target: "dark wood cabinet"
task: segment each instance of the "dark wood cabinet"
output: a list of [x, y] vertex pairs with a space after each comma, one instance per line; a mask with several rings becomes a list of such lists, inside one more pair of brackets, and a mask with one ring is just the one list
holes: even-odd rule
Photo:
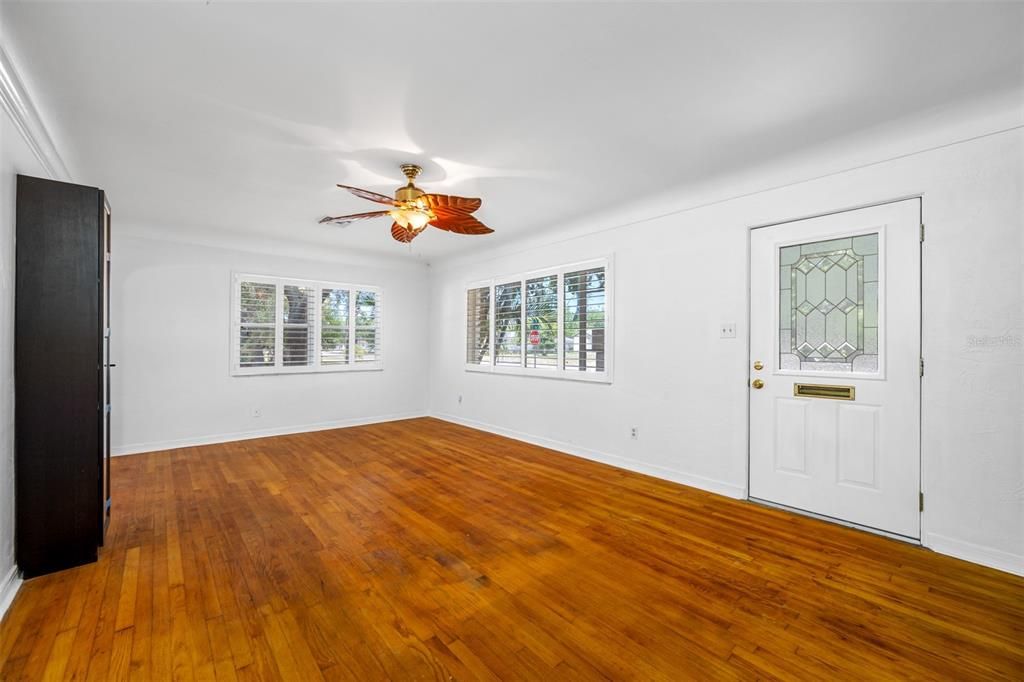
[[110, 385], [109, 338], [110, 209], [103, 190], [26, 176], [17, 176], [15, 303], [15, 551], [18, 565], [26, 578], [95, 561], [110, 518], [109, 463]]

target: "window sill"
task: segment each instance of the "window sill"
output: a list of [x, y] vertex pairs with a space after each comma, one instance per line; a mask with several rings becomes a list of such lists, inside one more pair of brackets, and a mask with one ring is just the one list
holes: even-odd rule
[[362, 372], [383, 371], [383, 362], [376, 362], [359, 365], [332, 367], [314, 367], [264, 368], [233, 368], [230, 374], [234, 377], [288, 375], [301, 374], [305, 375], [314, 374], [330, 374], [352, 372]]
[[611, 371], [607, 369], [601, 372], [577, 372], [562, 370], [555, 368], [548, 369], [504, 366], [474, 365], [466, 364], [463, 369], [468, 372], [487, 374], [523, 376], [568, 381], [608, 384], [613, 383]]

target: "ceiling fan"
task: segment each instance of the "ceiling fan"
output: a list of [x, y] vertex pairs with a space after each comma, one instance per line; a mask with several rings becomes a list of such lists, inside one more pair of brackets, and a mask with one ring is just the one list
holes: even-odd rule
[[390, 206], [390, 209], [335, 217], [324, 217], [318, 223], [346, 224], [362, 220], [388, 216], [394, 220], [391, 229], [392, 238], [400, 242], [409, 243], [430, 225], [452, 233], [475, 235], [493, 233], [491, 229], [470, 214], [481, 207], [480, 198], [469, 198], [439, 194], [426, 193], [414, 185], [414, 181], [422, 171], [421, 167], [413, 164], [402, 164], [401, 169], [409, 183], [397, 189], [394, 198], [364, 189], [338, 184], [342, 188], [361, 198]]

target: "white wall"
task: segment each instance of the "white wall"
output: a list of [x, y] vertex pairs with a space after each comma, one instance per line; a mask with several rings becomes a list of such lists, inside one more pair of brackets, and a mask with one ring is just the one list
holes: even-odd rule
[[[437, 415], [739, 498], [747, 492], [747, 370], [748, 240], [749, 227], [921, 193], [928, 236], [924, 246], [923, 353], [928, 367], [923, 385], [924, 544], [940, 551], [1024, 574], [1024, 397], [1024, 267], [1024, 131], [1019, 128], [813, 180], [680, 211], [693, 198], [683, 195], [644, 207], [632, 216], [589, 225], [589, 234], [568, 230], [489, 258], [466, 259], [433, 265], [433, 308], [436, 320], [430, 406]], [[615, 381], [610, 385], [467, 372], [463, 369], [465, 284], [487, 277], [607, 255], [615, 258]], [[717, 325], [725, 320], [738, 322], [738, 339], [719, 339]], [[678, 295], [678, 307], [666, 316], [661, 310], [666, 290]], [[630, 440], [629, 427], [639, 426], [639, 440]]]
[[[134, 237], [129, 226], [117, 227], [117, 197], [112, 195], [114, 232], [112, 263], [112, 353], [112, 445], [115, 455], [279, 433], [295, 432], [425, 414], [427, 405], [425, 343], [417, 343], [428, 323], [428, 274], [423, 264], [397, 262], [386, 265], [351, 256], [304, 258]], [[381, 286], [383, 290], [383, 371], [232, 377], [229, 373], [230, 321], [230, 279], [232, 271]], [[261, 408], [262, 416], [252, 417], [252, 408]], [[238, 236], [239, 243], [254, 238]]]
[[14, 561], [14, 370], [15, 218], [16, 174], [25, 174], [47, 178], [47, 174], [6, 112], [0, 109], [0, 206], [0, 617], [4, 613], [18, 585]]

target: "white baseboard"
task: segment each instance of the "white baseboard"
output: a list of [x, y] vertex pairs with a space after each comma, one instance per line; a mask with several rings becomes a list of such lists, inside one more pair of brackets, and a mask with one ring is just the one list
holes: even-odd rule
[[926, 533], [925, 546], [936, 552], [1024, 577], [1024, 557], [1007, 552], [934, 533]]
[[428, 416], [426, 412], [407, 412], [394, 414], [291, 426], [240, 432], [204, 435], [171, 440], [147, 442], [111, 447], [112, 456], [131, 455], [164, 450], [213, 444], [266, 437], [352, 427]]
[[429, 416], [449, 422], [492, 433], [575, 456], [696, 488], [736, 499], [746, 499], [746, 487], [646, 463], [621, 456], [589, 449], [566, 443], [448, 414], [434, 413]]
[[23, 581], [19, 574], [16, 566], [12, 566], [7, 575], [0, 579], [0, 621], [3, 618], [13, 601]]

